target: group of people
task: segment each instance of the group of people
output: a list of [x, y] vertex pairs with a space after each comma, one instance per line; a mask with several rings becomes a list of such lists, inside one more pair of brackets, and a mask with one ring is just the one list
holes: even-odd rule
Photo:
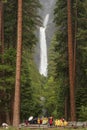
[[68, 124], [68, 123], [64, 118], [58, 119], [54, 119], [53, 121], [53, 117], [48, 117], [50, 118], [38, 118], [38, 122], [39, 126], [41, 124], [49, 124], [47, 125], [51, 127], [53, 125], [57, 127], [60, 126], [60, 127], [63, 126], [67, 126]]
[[53, 124], [53, 117], [48, 117], [50, 118], [44, 117], [42, 118], [38, 118], [38, 121], [37, 121], [39, 125], [44, 124], [48, 124], [50, 126], [54, 125]]
[[53, 119], [52, 115], [51, 117], [41, 117], [40, 119], [40, 117], [30, 120], [32, 121], [28, 121], [24, 122], [27, 124], [25, 125], [34, 124], [38, 124], [40, 126], [41, 125], [45, 125], [45, 124], [49, 126], [49, 127], [54, 126], [58, 127], [59, 126], [67, 126], [68, 124], [68, 123], [64, 118], [58, 119]]
[[56, 127], [61, 126], [67, 126], [68, 124], [68, 122], [63, 118], [61, 119], [56, 119], [55, 121], [55, 125]]

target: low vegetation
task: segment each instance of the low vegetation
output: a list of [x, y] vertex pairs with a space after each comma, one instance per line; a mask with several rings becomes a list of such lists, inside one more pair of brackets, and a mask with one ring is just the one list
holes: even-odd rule
[[[21, 130], [35, 130], [33, 129], [38, 130], [75, 130], [75, 128], [33, 128], [34, 129], [30, 128], [21, 128]], [[87, 128], [76, 128], [78, 130], [87, 130]], [[8, 130], [16, 130], [16, 128], [8, 128]], [[3, 128], [0, 128], [0, 130], [3, 130]], [[5, 130], [5, 129], [4, 128], [4, 130]]]

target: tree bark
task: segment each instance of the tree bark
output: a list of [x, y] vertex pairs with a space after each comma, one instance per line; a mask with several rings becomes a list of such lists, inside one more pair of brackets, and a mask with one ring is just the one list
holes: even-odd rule
[[71, 0], [67, 0], [67, 4], [68, 18], [67, 22], [68, 26], [68, 52], [69, 66], [69, 74], [70, 88], [70, 101], [71, 115], [71, 121], [75, 121], [76, 119], [75, 104], [75, 93], [74, 84], [73, 69], [73, 49], [72, 34], [72, 24], [71, 9]]
[[4, 25], [3, 14], [3, 10], [4, 6], [2, 1], [0, 1], [0, 52], [2, 56], [1, 63], [4, 63], [3, 55], [4, 53]]
[[18, 127], [20, 123], [20, 80], [21, 70], [21, 66], [22, 52], [22, 0], [18, 0], [18, 19], [17, 34], [17, 53], [16, 68], [16, 77], [15, 88], [14, 103], [13, 118], [13, 126]]
[[75, 30], [74, 43], [74, 62], [73, 73], [74, 81], [74, 85], [75, 87], [76, 75], [76, 46], [77, 42], [76, 38], [77, 30], [77, 0], [76, 0], [76, 4], [75, 13]]
[[65, 97], [65, 119], [68, 120], [68, 104], [67, 97]]
[[10, 125], [11, 124], [10, 119], [10, 115], [8, 111], [6, 113], [6, 123]]
[[1, 40], [2, 34], [2, 2], [0, 0], [0, 53], [1, 51], [1, 46], [2, 38]]

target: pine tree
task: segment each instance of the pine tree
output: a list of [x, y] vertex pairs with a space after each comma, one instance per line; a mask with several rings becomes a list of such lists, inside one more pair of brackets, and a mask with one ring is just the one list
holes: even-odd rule
[[18, 19], [17, 34], [17, 52], [16, 67], [16, 79], [15, 88], [14, 103], [14, 110], [13, 113], [14, 111], [13, 116], [13, 126], [19, 126], [20, 120], [20, 84], [21, 70], [21, 66], [22, 52], [22, 0], [18, 0]]
[[68, 16], [68, 24], [67, 22], [68, 26], [68, 49], [69, 63], [69, 72], [70, 86], [70, 98], [71, 112], [71, 120], [74, 121], [76, 120], [75, 103], [75, 91], [74, 84], [73, 69], [73, 41], [72, 26], [72, 22], [71, 7], [71, 0], [67, 0], [67, 4]]

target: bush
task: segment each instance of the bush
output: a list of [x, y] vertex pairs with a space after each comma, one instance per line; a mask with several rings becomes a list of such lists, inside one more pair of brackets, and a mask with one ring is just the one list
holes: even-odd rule
[[87, 106], [81, 106], [79, 114], [80, 116], [79, 115], [80, 119], [80, 120], [85, 121], [87, 120]]

